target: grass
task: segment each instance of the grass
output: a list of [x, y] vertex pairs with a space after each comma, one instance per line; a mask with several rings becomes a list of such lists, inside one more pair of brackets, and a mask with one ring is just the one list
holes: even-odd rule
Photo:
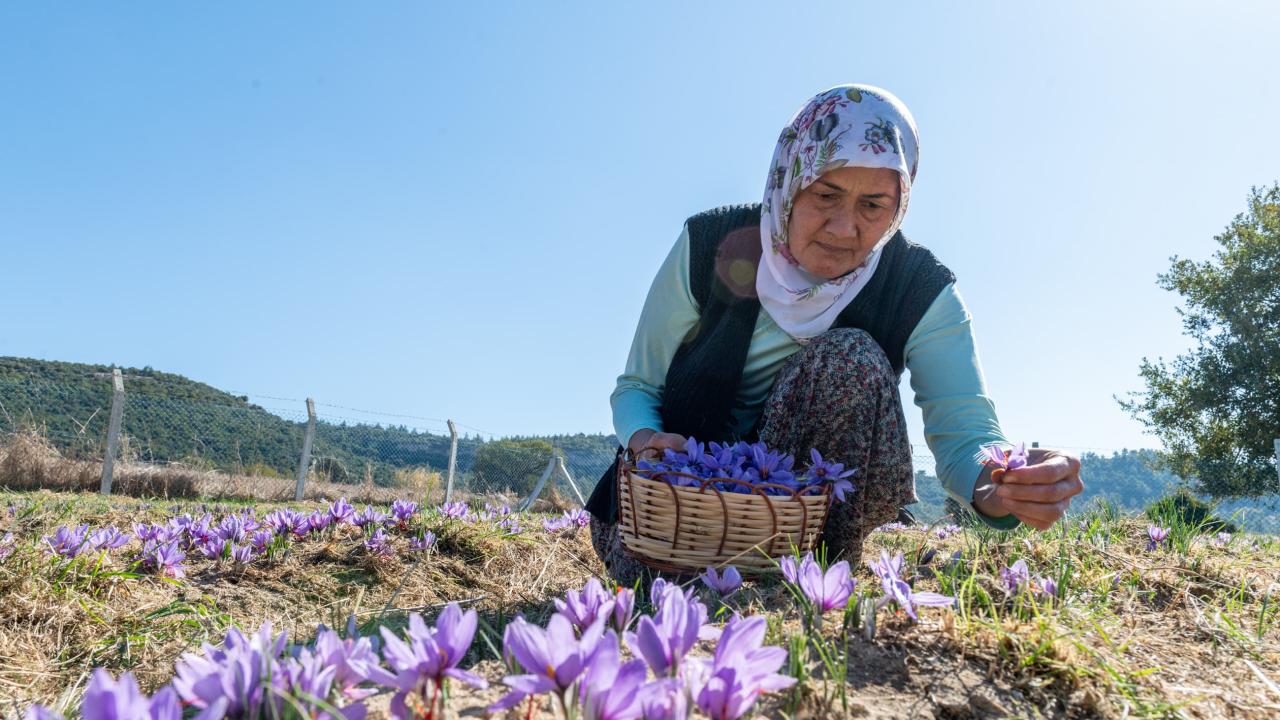
[[[770, 717], [1276, 717], [1280, 710], [1280, 544], [1272, 537], [1237, 535], [1219, 546], [1214, 533], [1171, 519], [1169, 539], [1155, 551], [1147, 551], [1147, 519], [1126, 516], [1104, 505], [1068, 519], [1044, 534], [1024, 529], [1005, 534], [973, 527], [941, 539], [927, 528], [874, 532], [867, 541], [867, 558], [883, 549], [905, 553], [914, 588], [953, 595], [954, 609], [922, 609], [920, 623], [885, 608], [875, 616], [875, 638], [868, 641], [865, 602], [879, 589], [861, 560], [851, 562], [860, 584], [848, 608], [814, 625], [783, 583], [769, 577], [750, 583], [725, 601], [707, 596], [713, 617], [721, 620], [734, 611], [768, 615], [768, 640], [791, 651], [787, 671], [802, 680], [791, 691], [766, 701], [760, 710]], [[412, 610], [431, 616], [451, 599], [479, 609], [483, 623], [467, 664], [496, 682], [504, 674], [499, 649], [503, 627], [518, 614], [542, 623], [553, 610], [550, 600], [602, 573], [585, 531], [551, 538], [542, 532], [539, 516], [525, 519], [525, 533], [511, 538], [489, 527], [434, 517], [421, 521], [439, 537], [434, 552], [415, 555], [399, 537], [396, 556], [381, 560], [364, 553], [353, 533], [295, 545], [276, 561], [243, 566], [195, 559], [181, 581], [142, 573], [127, 563], [128, 549], [64, 560], [45, 553], [39, 539], [61, 525], [86, 522], [96, 527], [162, 520], [176, 510], [230, 510], [232, 505], [209, 498], [172, 502], [39, 491], [0, 493], [0, 535], [12, 531], [18, 543], [12, 555], [0, 561], [0, 714], [14, 718], [31, 701], [73, 707], [91, 665], [132, 671], [148, 692], [167, 680], [179, 655], [218, 640], [230, 625], [254, 629], [266, 619], [298, 640], [313, 637], [318, 623], [343, 628], [350, 616], [366, 635], [380, 625], [401, 628]], [[1035, 575], [1057, 580], [1057, 594], [1049, 598], [1025, 587], [1009, 593], [999, 572], [1021, 558]], [[462, 709], [493, 701], [499, 688], [487, 695], [460, 695], [455, 702]], [[258, 501], [258, 516], [286, 504]]]

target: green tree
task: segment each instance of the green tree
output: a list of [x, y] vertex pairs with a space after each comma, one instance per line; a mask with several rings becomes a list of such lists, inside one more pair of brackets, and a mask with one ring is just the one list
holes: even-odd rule
[[1273, 442], [1280, 433], [1280, 187], [1279, 183], [1266, 190], [1253, 188], [1248, 211], [1237, 216], [1216, 241], [1220, 247], [1209, 261], [1199, 262], [1173, 256], [1171, 270], [1158, 276], [1162, 288], [1180, 293], [1187, 307], [1179, 309], [1185, 332], [1197, 345], [1168, 366], [1144, 358], [1139, 372], [1147, 387], [1119, 403], [1163, 442], [1162, 465], [1207, 495], [1218, 497], [1250, 497], [1279, 492]]
[[552, 445], [545, 440], [535, 439], [512, 440], [504, 439], [481, 444], [476, 450], [474, 463], [471, 468], [472, 480], [471, 491], [500, 491], [510, 489], [522, 495], [530, 493], [545, 468], [553, 451]]

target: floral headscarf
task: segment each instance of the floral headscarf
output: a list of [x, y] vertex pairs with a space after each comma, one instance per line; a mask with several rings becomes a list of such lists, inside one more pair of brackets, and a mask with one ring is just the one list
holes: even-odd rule
[[[898, 230], [906, 213], [918, 160], [918, 135], [914, 120], [903, 102], [885, 90], [867, 85], [853, 84], [834, 87], [813, 97], [795, 114], [778, 139], [766, 184], [761, 217], [762, 258], [757, 271], [756, 288], [763, 307], [783, 330], [802, 343], [826, 331], [873, 275], [883, 247]], [[812, 275], [801, 268], [789, 250], [787, 230], [795, 196], [825, 172], [843, 167], [889, 168], [898, 172], [901, 192], [897, 212], [887, 231], [860, 266], [840, 277], [828, 280]]]

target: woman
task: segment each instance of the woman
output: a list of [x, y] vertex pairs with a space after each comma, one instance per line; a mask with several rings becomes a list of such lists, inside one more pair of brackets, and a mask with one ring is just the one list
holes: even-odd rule
[[[833, 506], [822, 538], [831, 554], [858, 560], [865, 535], [916, 500], [911, 452], [898, 385], [901, 373], [907, 368], [940, 478], [948, 493], [994, 528], [1009, 529], [1022, 522], [1042, 530], [1057, 522], [1081, 488], [1078, 459], [1052, 450], [1031, 450], [1027, 467], [1006, 473], [995, 486], [978, 458], [983, 445], [1007, 444], [985, 389], [967, 313], [950, 272], [928, 249], [907, 240], [898, 230], [907, 211], [918, 158], [918, 133], [908, 109], [888, 91], [864, 85], [843, 85], [818, 94], [800, 109], [778, 138], [761, 204], [718, 208], [691, 217], [650, 288], [626, 366], [611, 397], [616, 435], [635, 452], [647, 446], [682, 450], [689, 436], [701, 440], [760, 440], [805, 462], [813, 449], [857, 472], [850, 501]], [[620, 547], [616, 525], [616, 465], [602, 477], [590, 501], [593, 544], [613, 576], [629, 582], [645, 570]]]

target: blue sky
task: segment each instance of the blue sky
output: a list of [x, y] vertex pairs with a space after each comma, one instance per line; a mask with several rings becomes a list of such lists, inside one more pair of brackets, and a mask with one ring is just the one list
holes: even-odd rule
[[[909, 105], [920, 127], [922, 161], [904, 231], [952, 267], [974, 318], [981, 358], [1007, 434], [1048, 445], [1106, 449], [1154, 445], [1111, 398], [1137, 388], [1140, 358], [1172, 357], [1186, 349], [1173, 296], [1154, 285], [1172, 254], [1204, 259], [1253, 186], [1280, 180], [1280, 97], [1274, 72], [1274, 33], [1280, 14], [1274, 3], [1034, 3], [804, 3], [481, 4], [273, 2], [269, 3], [6, 3], [0, 16], [0, 355], [155, 367], [259, 398], [273, 408], [308, 395], [330, 405], [457, 421], [494, 434], [610, 431], [608, 395], [622, 367], [648, 285], [687, 216], [720, 204], [759, 201], [776, 134], [807, 97], [834, 84], [862, 81], [890, 89]], [[921, 443], [919, 415], [903, 382], [912, 436]]]

